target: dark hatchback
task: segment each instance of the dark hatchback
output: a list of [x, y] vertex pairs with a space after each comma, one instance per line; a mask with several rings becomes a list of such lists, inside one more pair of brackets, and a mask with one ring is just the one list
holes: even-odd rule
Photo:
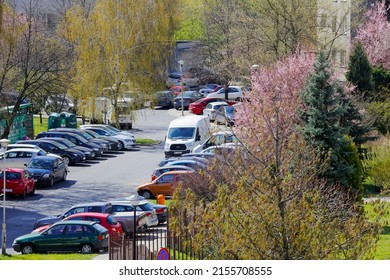
[[75, 149], [80, 151], [83, 152], [87, 160], [96, 158], [95, 157], [95, 152], [90, 148], [89, 148], [82, 146], [77, 145], [70, 141], [64, 138], [55, 137], [52, 137], [48, 138], [42, 138], [40, 139], [45, 139], [59, 143], [69, 148]]
[[34, 140], [26, 140], [20, 141], [17, 143], [26, 144], [31, 144], [35, 145], [39, 147], [48, 153], [51, 153], [56, 154], [62, 157], [66, 165], [74, 165], [81, 162], [85, 162], [86, 158], [86, 157], [83, 152], [80, 151], [76, 149], [70, 148], [64, 145], [49, 139], [38, 139]]
[[24, 254], [55, 252], [80, 252], [84, 254], [88, 254], [103, 250], [107, 250], [108, 246], [109, 234], [108, 230], [96, 222], [75, 220], [68, 221], [61, 221], [52, 225], [42, 232], [38, 233], [31, 233], [16, 238], [13, 242], [12, 246], [15, 251]]
[[103, 149], [103, 152], [107, 152], [107, 151], [111, 150], [110, 144], [108, 141], [100, 139], [95, 138], [90, 135], [82, 130], [73, 128], [56, 128], [48, 130], [51, 131], [68, 132], [76, 134], [80, 136], [81, 137], [85, 138], [85, 140], [89, 141], [98, 145]]
[[47, 132], [42, 132], [37, 135], [36, 138], [37, 139], [43, 138], [58, 137], [67, 139], [77, 145], [83, 146], [89, 148], [90, 148], [95, 152], [95, 156], [102, 156], [103, 152], [103, 150], [99, 145], [89, 141], [82, 137], [77, 134], [72, 133], [68, 132], [63, 132], [45, 131]]
[[36, 156], [27, 164], [26, 169], [31, 175], [33, 179], [35, 179], [37, 185], [43, 185], [51, 187], [53, 186], [55, 182], [62, 181], [66, 181], [68, 171], [67, 166], [62, 159], [54, 157], [46, 156]]

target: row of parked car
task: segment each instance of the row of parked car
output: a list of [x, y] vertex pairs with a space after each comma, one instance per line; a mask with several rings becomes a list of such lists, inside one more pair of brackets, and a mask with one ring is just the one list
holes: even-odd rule
[[12, 194], [19, 196], [23, 198], [27, 195], [35, 193], [35, 186], [46, 186], [51, 187], [57, 182], [66, 180], [69, 166], [78, 164], [93, 159], [97, 159], [105, 153], [132, 148], [137, 144], [135, 138], [131, 133], [119, 130], [109, 125], [82, 125], [81, 129], [65, 128], [60, 128], [52, 129], [38, 134], [35, 139], [18, 141], [16, 144], [9, 145], [6, 150], [0, 154], [0, 159], [5, 158], [7, 164], [6, 175], [7, 189]]

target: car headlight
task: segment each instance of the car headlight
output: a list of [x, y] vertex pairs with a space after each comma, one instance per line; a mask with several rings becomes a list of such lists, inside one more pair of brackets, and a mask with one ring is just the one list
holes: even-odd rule
[[86, 155], [90, 155], [92, 153], [88, 151], [83, 153]]
[[169, 143], [165, 143], [165, 149], [169, 149], [170, 148], [170, 144]]
[[97, 148], [93, 148], [94, 151], [99, 151], [99, 149]]
[[126, 142], [133, 142], [133, 140], [131, 139], [125, 139]]
[[78, 156], [78, 154], [76, 153], [72, 153], [73, 156]]
[[44, 174], [41, 176], [44, 178], [49, 178], [50, 176], [50, 174], [46, 174], [48, 173]]
[[101, 146], [105, 148], [109, 147], [108, 146], [107, 144], [102, 144]]

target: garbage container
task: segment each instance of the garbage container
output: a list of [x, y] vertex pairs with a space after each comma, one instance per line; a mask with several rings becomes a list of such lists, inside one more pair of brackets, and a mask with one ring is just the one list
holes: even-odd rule
[[66, 112], [61, 112], [63, 113], [52, 113], [49, 115], [48, 124], [48, 129], [55, 128], [67, 127], [68, 128], [77, 128], [77, 118], [75, 114]]
[[164, 205], [165, 205], [165, 196], [161, 194], [156, 196], [157, 200], [157, 204]]

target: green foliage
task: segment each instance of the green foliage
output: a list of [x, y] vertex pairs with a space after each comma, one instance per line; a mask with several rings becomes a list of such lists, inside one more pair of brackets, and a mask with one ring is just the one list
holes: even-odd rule
[[95, 256], [96, 258], [97, 254], [77, 254], [69, 253], [71, 254], [64, 253], [66, 254], [34, 254], [22, 255], [18, 254], [16, 255], [4, 256], [0, 255], [0, 260], [9, 260], [13, 261], [18, 260], [92, 260]]
[[361, 96], [365, 100], [371, 99], [371, 93], [373, 89], [373, 70], [363, 46], [359, 40], [353, 46], [349, 60], [348, 69], [346, 76], [347, 80], [356, 86], [357, 94]]
[[192, 15], [184, 20], [181, 24], [180, 28], [176, 31], [174, 36], [176, 40], [194, 40], [194, 41], [202, 39], [204, 36], [204, 22], [196, 15]]
[[346, 140], [349, 144], [345, 152], [349, 155], [346, 159], [347, 164], [353, 167], [354, 171], [353, 173], [348, 175], [347, 179], [348, 181], [348, 185], [352, 186], [355, 191], [356, 189], [358, 198], [356, 199], [359, 201], [361, 200], [363, 192], [362, 177], [363, 179], [363, 169], [362, 162], [361, 162], [358, 150], [354, 142], [350, 141], [347, 138]]
[[367, 105], [367, 113], [369, 117], [373, 120], [373, 125], [380, 133], [384, 135], [390, 132], [390, 100], [386, 100], [388, 101], [380, 102], [373, 102]]
[[382, 66], [378, 67], [374, 67], [373, 70], [373, 79], [374, 81], [376, 94], [375, 99], [376, 101], [381, 102], [390, 99], [390, 70], [386, 70]]
[[329, 159], [329, 166], [322, 177], [332, 183], [338, 182], [347, 187], [350, 183], [347, 178], [353, 176], [354, 170], [353, 165], [349, 164], [347, 160], [349, 156], [348, 149], [351, 141], [346, 141], [345, 135], [348, 135], [350, 128], [345, 121], [342, 127], [342, 121], [348, 109], [348, 104], [342, 100], [343, 94], [336, 94], [340, 88], [336, 83], [330, 81], [332, 73], [324, 54], [320, 52], [314, 65], [314, 72], [309, 77], [305, 88], [301, 94], [301, 98], [303, 105], [301, 112], [301, 121], [300, 130], [309, 145], [315, 149], [317, 155], [321, 157], [323, 161]]
[[364, 166], [367, 176], [371, 178], [375, 185], [379, 187], [382, 193], [389, 193], [390, 191], [390, 137], [388, 134], [387, 136], [369, 144], [366, 158], [363, 162]]

